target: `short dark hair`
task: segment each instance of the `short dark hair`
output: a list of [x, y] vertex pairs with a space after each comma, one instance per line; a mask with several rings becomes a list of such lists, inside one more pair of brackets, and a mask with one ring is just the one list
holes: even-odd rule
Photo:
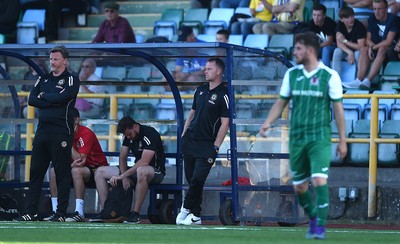
[[321, 4], [315, 4], [313, 8], [313, 10], [318, 11], [322, 11], [325, 15], [327, 10], [327, 9], [325, 5]]
[[351, 16], [354, 16], [355, 14], [353, 8], [346, 6], [345, 6], [340, 9], [338, 14], [339, 18], [347, 18]]
[[124, 116], [123, 118], [119, 120], [117, 127], [117, 133], [123, 133], [128, 129], [132, 128], [135, 124], [138, 124], [132, 117], [128, 116]]
[[229, 39], [230, 34], [228, 30], [224, 29], [221, 29], [217, 31], [216, 34], [223, 35], [224, 35], [227, 40]]
[[208, 62], [215, 62], [217, 67], [221, 69], [222, 70], [222, 74], [225, 70], [225, 65], [223, 61], [219, 58], [210, 58], [209, 57]]
[[62, 46], [56, 46], [50, 49], [49, 53], [53, 53], [60, 52], [65, 60], [66, 59], [69, 57], [69, 53], [67, 49], [66, 50], [65, 46], [61, 45]]
[[387, 0], [373, 0], [373, 3], [379, 3], [383, 2], [386, 7], [388, 7], [388, 3]]
[[74, 120], [76, 118], [80, 118], [80, 112], [78, 110], [78, 108], [77, 110], [74, 106], [71, 110], [73, 115]]
[[295, 43], [299, 43], [309, 47], [312, 47], [315, 51], [315, 55], [318, 55], [320, 48], [320, 38], [314, 32], [310, 31], [307, 32], [296, 34], [295, 39]]

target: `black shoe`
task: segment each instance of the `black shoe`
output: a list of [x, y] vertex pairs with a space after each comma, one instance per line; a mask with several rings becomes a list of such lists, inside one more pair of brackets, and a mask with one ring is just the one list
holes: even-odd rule
[[84, 222], [84, 216], [81, 216], [78, 211], [76, 211], [73, 216], [70, 217], [65, 219], [66, 222]]
[[53, 222], [65, 222], [65, 216], [61, 216], [61, 215], [56, 213], [53, 217], [48, 220], [48, 221]]
[[29, 214], [25, 214], [21, 216], [14, 218], [13, 221], [38, 221], [38, 214], [31, 214], [27, 213]]
[[101, 211], [101, 212], [97, 214], [93, 217], [89, 219], [89, 222], [101, 222], [99, 223], [105, 222], [105, 218], [103, 216], [103, 211]]
[[138, 213], [134, 212], [130, 212], [129, 216], [128, 217], [123, 223], [128, 224], [139, 224], [140, 222], [140, 215]]
[[54, 217], [56, 213], [53, 211], [49, 216], [42, 219], [42, 221], [50, 221], [50, 219], [54, 218]]

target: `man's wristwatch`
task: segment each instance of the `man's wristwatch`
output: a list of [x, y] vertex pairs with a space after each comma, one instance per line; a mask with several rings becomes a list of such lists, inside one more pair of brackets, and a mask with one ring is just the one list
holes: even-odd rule
[[219, 147], [215, 145], [214, 144], [214, 148], [217, 153], [219, 152]]
[[345, 39], [344, 38], [343, 43], [347, 43], [348, 41], [349, 40]]

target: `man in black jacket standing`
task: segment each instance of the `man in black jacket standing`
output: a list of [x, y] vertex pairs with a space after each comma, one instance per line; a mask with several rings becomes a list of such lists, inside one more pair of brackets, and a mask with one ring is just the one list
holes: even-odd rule
[[66, 69], [68, 62], [69, 51], [63, 46], [56, 46], [50, 50], [50, 66], [51, 72], [38, 79], [29, 96], [28, 104], [37, 108], [39, 122], [33, 143], [32, 156], [31, 161], [29, 191], [27, 197], [27, 213], [13, 220], [16, 221], [34, 221], [38, 220], [38, 206], [43, 180], [50, 162], [53, 162], [56, 174], [56, 178], [58, 193], [58, 201], [57, 212], [50, 221], [59, 222], [64, 222], [68, 205], [71, 183], [71, 152], [74, 130], [74, 121], [72, 109], [75, 105], [80, 83], [79, 78], [73, 75]]

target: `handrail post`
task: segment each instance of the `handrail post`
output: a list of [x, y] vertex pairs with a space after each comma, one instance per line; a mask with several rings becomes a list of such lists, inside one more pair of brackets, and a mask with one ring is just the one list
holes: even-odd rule
[[370, 154], [369, 167], [368, 202], [368, 218], [372, 218], [376, 217], [376, 193], [377, 171], [377, 144], [375, 140], [378, 138], [378, 101], [379, 101], [377, 97], [373, 95], [371, 98], [371, 110], [370, 133]]
[[[118, 100], [117, 95], [113, 94], [115, 95], [110, 95], [110, 120], [117, 120], [118, 106]], [[114, 124], [110, 124], [109, 138], [108, 143], [108, 151], [115, 151], [116, 149], [116, 143], [114, 139], [114, 137], [117, 133], [116, 125]]]
[[[27, 124], [26, 139], [26, 150], [32, 150], [32, 147], [33, 139], [32, 135], [34, 135], [34, 123], [29, 123]], [[29, 181], [30, 179], [30, 172], [31, 160], [31, 156], [29, 155], [26, 156], [25, 171], [25, 181]], [[27, 113], [27, 119], [34, 119], [35, 117], [35, 108], [31, 106], [28, 106]]]

